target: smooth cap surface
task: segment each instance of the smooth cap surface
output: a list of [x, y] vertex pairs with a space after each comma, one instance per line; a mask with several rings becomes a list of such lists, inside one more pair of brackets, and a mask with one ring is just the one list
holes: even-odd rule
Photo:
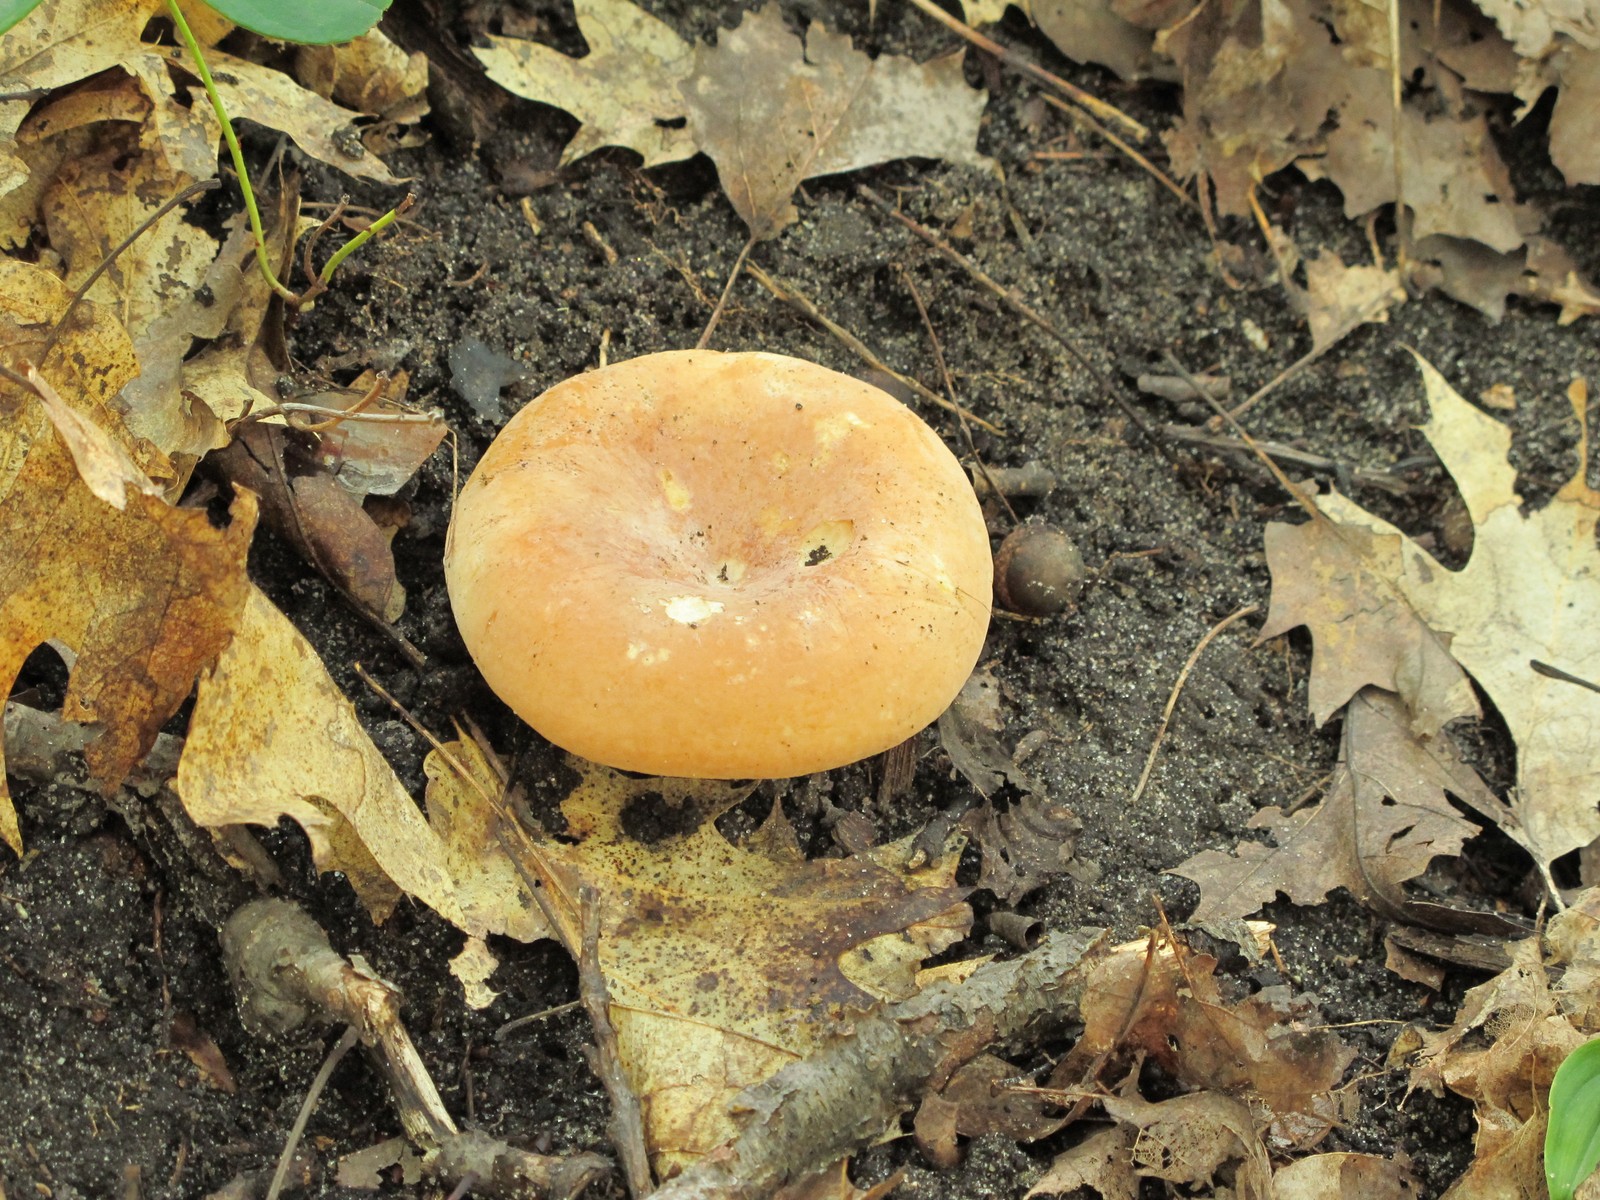
[[989, 620], [992, 566], [986, 527], [966, 475], [939, 437], [904, 405], [873, 386], [805, 361], [770, 354], [679, 351], [644, 356], [566, 380], [530, 403], [504, 427], [464, 487], [454, 513], [444, 562], [452, 606], [467, 646], [493, 690], [544, 737], [583, 758], [643, 773], [711, 778], [787, 777], [836, 767], [890, 748], [935, 720], [959, 691], [981, 651]]

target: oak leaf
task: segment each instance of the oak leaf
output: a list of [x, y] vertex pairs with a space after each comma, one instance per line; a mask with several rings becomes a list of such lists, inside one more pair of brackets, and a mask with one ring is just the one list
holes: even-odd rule
[[988, 169], [992, 161], [976, 151], [976, 139], [987, 96], [965, 84], [960, 53], [922, 64], [887, 54], [874, 59], [853, 49], [847, 36], [830, 32], [816, 21], [801, 39], [788, 31], [778, 6], [771, 3], [720, 35], [717, 46], [697, 48], [694, 71], [681, 85], [695, 144], [713, 159], [724, 191], [756, 240], [771, 238], [799, 218], [791, 197], [803, 181], [907, 157], [928, 157]]
[[580, 130], [562, 152], [563, 166], [605, 146], [620, 146], [641, 154], [645, 168], [691, 157], [697, 149], [683, 123], [684, 102], [677, 87], [694, 66], [693, 48], [669, 26], [626, 0], [576, 0], [575, 16], [590, 49], [586, 56], [575, 59], [534, 41], [490, 35], [489, 46], [473, 49], [492, 80], [521, 97], [562, 108], [581, 122]]
[[742, 847], [730, 843], [716, 827], [716, 817], [748, 795], [748, 788], [714, 782], [628, 778], [601, 767], [578, 763], [584, 778], [563, 804], [570, 841], [540, 840], [527, 863], [545, 886], [568, 946], [578, 946], [582, 887], [594, 888], [599, 897], [599, 954], [624, 1067], [643, 1104], [648, 1145], [662, 1174], [688, 1164], [728, 1141], [739, 1130], [728, 1105], [739, 1092], [820, 1047], [850, 1016], [886, 999], [904, 999], [918, 991], [914, 970], [923, 958], [961, 939], [971, 922], [964, 889], [954, 886], [959, 837], [925, 865], [913, 868], [914, 837], [844, 859], [806, 861], [773, 828]]
[[1230, 854], [1210, 849], [1192, 857], [1171, 871], [1199, 883], [1202, 897], [1192, 919], [1200, 923], [1251, 914], [1282, 892], [1297, 904], [1317, 904], [1340, 886], [1367, 905], [1398, 916], [1406, 907], [1400, 884], [1422, 873], [1435, 856], [1455, 854], [1479, 829], [1451, 805], [1448, 794], [1469, 795], [1488, 807], [1498, 803], [1474, 772], [1458, 760], [1447, 738], [1420, 740], [1409, 731], [1403, 705], [1391, 694], [1369, 688], [1356, 695], [1346, 710], [1339, 767], [1329, 791], [1319, 804], [1290, 813], [1268, 806], [1250, 819], [1249, 828], [1269, 830], [1274, 845], [1244, 841]]
[[334, 683], [320, 659], [291, 622], [255, 586], [250, 586], [236, 635], [200, 683], [176, 779], [176, 789], [189, 815], [204, 828], [246, 823], [273, 825], [288, 815], [305, 830], [317, 869], [342, 871], [375, 920], [384, 921], [404, 894], [415, 896], [457, 925], [463, 920], [443, 844], [364, 730], [352, 704]]
[[[130, 488], [120, 510], [93, 494], [37, 398], [10, 383], [0, 387], [0, 684], [8, 691], [28, 653], [46, 640], [57, 639], [75, 653], [63, 713], [68, 720], [99, 723], [104, 731], [84, 752], [91, 774], [104, 787], [114, 787], [149, 750], [160, 728], [189, 694], [197, 674], [230, 640], [246, 597], [245, 557], [256, 514], [252, 498], [237, 499], [228, 528], [215, 529], [204, 510], [174, 508], [155, 496]], [[82, 303], [49, 355], [43, 353], [43, 336], [66, 310], [70, 297], [62, 282], [42, 268], [0, 258], [0, 356], [12, 364], [39, 357], [41, 375], [59, 396], [146, 473], [157, 473], [163, 461], [159, 453], [126, 434], [110, 403], [135, 368], [125, 331], [99, 304]], [[20, 853], [21, 839], [9, 798], [0, 783], [0, 839]]]
[[[1543, 864], [1600, 837], [1600, 694], [1570, 680], [1600, 681], [1600, 647], [1590, 633], [1600, 622], [1600, 551], [1595, 548], [1600, 496], [1585, 480], [1586, 435], [1577, 471], [1546, 506], [1525, 514], [1507, 453], [1511, 435], [1506, 426], [1467, 402], [1430, 365], [1419, 359], [1431, 415], [1422, 430], [1455, 481], [1475, 530], [1472, 553], [1461, 570], [1448, 570], [1414, 541], [1336, 492], [1316, 500], [1349, 552], [1345, 565], [1330, 565], [1309, 554], [1296, 563], [1288, 554], [1273, 558], [1274, 588], [1308, 596], [1307, 574], [1329, 577], [1342, 589], [1325, 608], [1302, 607], [1315, 635], [1345, 620], [1381, 636], [1372, 610], [1402, 613], [1408, 627], [1404, 636], [1373, 641], [1368, 674], [1437, 679], [1435, 647], [1444, 649], [1491, 698], [1517, 744], [1517, 786], [1511, 806], [1527, 846]], [[1419, 727], [1433, 726], [1449, 707], [1417, 710], [1417, 698], [1438, 695], [1438, 689], [1401, 687]], [[1580, 381], [1570, 393], [1581, 428], [1588, 394]], [[1287, 537], [1282, 526], [1269, 526], [1269, 546]], [[1337, 665], [1349, 676], [1350, 660]]]

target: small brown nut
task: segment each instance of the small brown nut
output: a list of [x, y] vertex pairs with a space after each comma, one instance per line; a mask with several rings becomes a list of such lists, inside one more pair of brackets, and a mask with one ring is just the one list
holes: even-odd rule
[[997, 600], [1007, 610], [1027, 616], [1040, 617], [1055, 615], [1070, 607], [1077, 599], [1087, 575], [1082, 556], [1069, 536], [1054, 526], [1036, 523], [1020, 526], [1005, 537], [995, 556], [995, 591]]

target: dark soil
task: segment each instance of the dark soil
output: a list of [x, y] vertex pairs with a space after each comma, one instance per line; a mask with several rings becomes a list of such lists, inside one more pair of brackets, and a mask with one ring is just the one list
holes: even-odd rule
[[[1219, 636], [1189, 678], [1143, 800], [1127, 805], [1179, 667], [1208, 628], [1241, 606], [1268, 602], [1262, 526], [1297, 514], [1264, 470], [1244, 459], [1198, 458], [1177, 471], [1127, 423], [1096, 378], [855, 193], [864, 181], [934, 228], [1052, 319], [1152, 423], [1202, 420], [1204, 412], [1136, 394], [1128, 378], [1172, 353], [1188, 366], [1232, 375], [1236, 399], [1265, 382], [1309, 347], [1306, 330], [1275, 287], [1230, 291], [1214, 268], [1203, 224], [1121, 155], [1034, 163], [1029, 154], [1066, 133], [1023, 82], [972, 59], [968, 77], [992, 88], [983, 144], [1006, 178], [909, 161], [806, 185], [800, 223], [754, 252], [764, 269], [794, 283], [892, 365], [938, 387], [929, 341], [899, 271], [916, 280], [966, 405], [1006, 430], [975, 447], [991, 465], [1041, 460], [1061, 478], [1055, 494], [1022, 510], [1069, 530], [1097, 575], [1073, 613], [1043, 622], [996, 619], [984, 657], [1004, 689], [1008, 741], [1047, 734], [1027, 768], [1082, 819], [1078, 872], [1053, 879], [1021, 906], [1053, 929], [1104, 923], [1126, 938], [1164, 911], [1176, 921], [1194, 907], [1194, 886], [1164, 872], [1196, 851], [1235, 845], [1258, 808], [1301, 800], [1334, 764], [1338, 728], [1315, 729], [1305, 707], [1309, 643], [1302, 634], [1257, 646], [1258, 615]], [[242, 1030], [218, 955], [216, 927], [247, 890], [196, 866], [166, 822], [126, 817], [84, 792], [15, 781], [29, 856], [0, 870], [0, 1177], [8, 1196], [119, 1196], [132, 1169], [149, 1197], [200, 1197], [242, 1171], [270, 1169], [332, 1034], [268, 1045]], [[336, 290], [290, 332], [305, 377], [331, 357], [409, 369], [414, 399], [447, 410], [467, 472], [505, 416], [544, 387], [594, 365], [607, 332], [612, 360], [693, 344], [746, 235], [704, 158], [644, 174], [620, 151], [554, 170], [571, 118], [523, 101], [507, 104], [479, 153], [443, 135], [391, 161], [424, 201], [409, 231], [351, 259]], [[1571, 472], [1575, 432], [1563, 391], [1573, 373], [1600, 378], [1593, 325], [1557, 326], [1554, 311], [1513, 305], [1501, 325], [1432, 295], [1357, 333], [1250, 414], [1251, 432], [1370, 469], [1420, 457], [1402, 497], [1356, 489], [1356, 498], [1413, 533], [1440, 532], [1455, 495], [1415, 428], [1425, 414], [1412, 345], [1470, 397], [1497, 382], [1516, 387], [1514, 456], [1529, 503], [1544, 501]], [[576, 972], [554, 945], [501, 944], [500, 1001], [483, 1013], [466, 1009], [446, 965], [461, 937], [430, 912], [410, 904], [375, 928], [340, 877], [314, 878], [302, 836], [288, 825], [266, 837], [298, 898], [346, 952], [359, 952], [405, 990], [407, 1022], [452, 1111], [492, 1133], [555, 1152], [607, 1149], [605, 1095], [585, 1064], [586, 1020], [572, 1009], [496, 1042], [502, 1023], [573, 999]], [[449, 453], [438, 454], [408, 492], [414, 519], [395, 544], [409, 603], [398, 628], [429, 657], [416, 671], [280, 541], [262, 532], [251, 571], [314, 644], [407, 784], [420, 796], [425, 744], [353, 674], [358, 661], [436, 731], [466, 710], [509, 757], [538, 809], [559, 800], [560, 759], [484, 689], [454, 632], [439, 566], [452, 479]], [[1359, 1050], [1360, 1117], [1324, 1146], [1409, 1155], [1433, 1196], [1470, 1161], [1472, 1121], [1465, 1102], [1410, 1096], [1383, 1057], [1400, 1021], [1446, 1021], [1475, 975], [1453, 971], [1441, 996], [1385, 972], [1382, 921], [1339, 895], [1318, 908], [1270, 907], [1287, 976]], [[905, 1140], [859, 1160], [861, 1181], [908, 1169], [902, 1196], [1021, 1196], [1072, 1132], [1039, 1146], [980, 1139], [957, 1171], [934, 1171]], [[344, 1196], [331, 1179], [337, 1157], [399, 1132], [376, 1075], [354, 1055], [339, 1068], [307, 1132], [317, 1165], [304, 1196]], [[849, 352], [745, 279], [712, 345], [779, 351], [856, 372]], [[832, 798], [895, 837], [973, 798], [930, 745], [908, 796], [881, 810], [866, 767], [833, 773]], [[1301, 246], [1365, 259], [1364, 233], [1343, 219], [1337, 193], [1288, 173], [1264, 197]], [[884, 0], [869, 32], [863, 5], [806, 0], [784, 11], [846, 29], [865, 47], [928, 57], [950, 43], [904, 4]], [[452, 391], [446, 356], [468, 336], [516, 355], [529, 369], [492, 420], [479, 416]], [[1430, 880], [1461, 903], [1519, 905], [1522, 862], [1493, 842]], [[1176, 96], [1072, 67], [1016, 23], [1006, 38], [1158, 128], [1170, 121]], [[1501, 132], [1525, 193], [1557, 193], [1537, 118]], [[187, 1014], [221, 1048], [237, 1090], [210, 1087], [170, 1037], [174, 1014]], [[1563, 239], [1600, 269], [1600, 208], [1593, 191], [1564, 198]], [[693, 37], [733, 23], [739, 4], [647, 3]], [[1502, 790], [1508, 783], [1509, 741], [1491, 722], [1467, 749]], [[48, 699], [62, 673], [42, 652], [23, 681]], [[334, 200], [349, 181], [312, 168], [306, 199]], [[836, 852], [825, 830], [796, 810], [812, 852]], [[958, 449], [962, 435], [943, 411], [922, 413]], [[356, 188], [356, 202], [383, 206], [393, 194]], [[525, 194], [543, 227], [535, 236], [519, 204]], [[549, 18], [577, 50], [569, 16]], [[1247, 248], [1260, 241], [1244, 226], [1228, 230]], [[977, 936], [961, 952], [1004, 949]]]

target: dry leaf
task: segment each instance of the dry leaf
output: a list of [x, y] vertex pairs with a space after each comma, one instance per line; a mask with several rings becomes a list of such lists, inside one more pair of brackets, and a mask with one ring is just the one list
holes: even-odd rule
[[1105, 1076], [1108, 1061], [1130, 1059], [1140, 1051], [1186, 1086], [1225, 1092], [1250, 1105], [1278, 1148], [1312, 1146], [1352, 1113], [1355, 1095], [1337, 1089], [1345, 1070], [1355, 1056], [1324, 1023], [1311, 1001], [1271, 986], [1234, 1001], [1225, 996], [1215, 975], [1216, 960], [1180, 945], [1156, 945], [1143, 954], [1113, 953], [1097, 966], [1080, 1004], [1085, 1031], [1052, 1076], [1052, 1087], [1073, 1088]]
[[1109, 68], [1126, 81], [1141, 79], [1153, 74], [1153, 32], [1132, 23], [1119, 14], [1114, 0], [1030, 0], [1029, 13], [1041, 32], [1066, 54], [1077, 61], [1098, 63]]
[[184, 1053], [196, 1067], [203, 1082], [215, 1089], [231, 1094], [237, 1092], [237, 1084], [220, 1049], [212, 1038], [199, 1028], [193, 1014], [184, 1011], [174, 1012], [169, 1030], [172, 1045]]
[[[178, 509], [139, 491], [129, 492], [121, 512], [92, 493], [35, 396], [8, 383], [0, 389], [0, 680], [8, 690], [28, 653], [44, 641], [57, 638], [76, 652], [63, 713], [68, 720], [101, 723], [104, 732], [85, 751], [91, 773], [102, 786], [113, 788], [148, 751], [160, 727], [190, 693], [197, 672], [215, 657], [231, 636], [245, 599], [244, 560], [256, 514], [252, 499], [237, 500], [228, 529], [215, 529], [204, 511]], [[40, 363], [40, 373], [73, 409], [97, 427], [145, 472], [163, 470], [162, 456], [129, 438], [109, 405], [134, 368], [125, 332], [98, 304], [82, 305], [56, 348]], [[0, 353], [8, 362], [37, 358], [44, 334], [65, 309], [70, 298], [60, 281], [40, 268], [0, 258]], [[0, 789], [0, 838], [20, 853], [20, 837], [8, 796]]]
[[1286, 1164], [1278, 1169], [1273, 1178], [1273, 1200], [1411, 1200], [1419, 1194], [1419, 1185], [1407, 1164], [1369, 1154], [1341, 1152], [1314, 1155]]
[[425, 94], [428, 84], [428, 60], [422, 52], [407, 53], [388, 39], [380, 29], [375, 28], [345, 44], [296, 47], [296, 70], [302, 82], [318, 95], [363, 113], [386, 114], [405, 106], [409, 120], [427, 113]]
[[1363, 686], [1374, 685], [1401, 695], [1411, 713], [1413, 731], [1430, 737], [1455, 718], [1480, 715], [1478, 705], [1464, 671], [1452, 656], [1448, 640], [1428, 625], [1390, 581], [1401, 572], [1402, 539], [1321, 520], [1298, 525], [1271, 523], [1265, 529], [1264, 542], [1273, 584], [1270, 611], [1258, 639], [1263, 641], [1305, 624], [1313, 638], [1312, 674], [1308, 686], [1308, 703], [1319, 727]]
[[217, 452], [210, 461], [237, 487], [243, 487], [261, 497], [267, 519], [334, 586], [375, 617], [392, 624], [404, 611], [405, 591], [397, 579], [389, 537], [371, 518], [357, 498], [316, 462], [316, 437], [280, 426], [253, 423], [240, 428], [232, 444]]
[[1171, 870], [1200, 884], [1201, 900], [1191, 919], [1204, 922], [1249, 915], [1282, 893], [1298, 904], [1320, 904], [1335, 888], [1346, 888], [1358, 901], [1392, 916], [1406, 911], [1401, 884], [1423, 872], [1435, 856], [1457, 854], [1464, 842], [1480, 830], [1451, 805], [1448, 795], [1472, 795], [1489, 806], [1498, 803], [1472, 769], [1460, 762], [1447, 738], [1421, 740], [1410, 732], [1404, 707], [1395, 696], [1368, 687], [1352, 699], [1346, 711], [1339, 768], [1323, 801], [1288, 814], [1272, 805], [1252, 816], [1248, 827], [1270, 831], [1274, 845], [1244, 841], [1231, 853], [1206, 850]]
[[429, 753], [426, 759], [428, 822], [442, 845], [442, 863], [454, 879], [461, 918], [457, 925], [474, 938], [500, 933], [525, 943], [555, 936], [502, 841], [501, 817], [486, 798], [500, 798], [506, 784], [475, 740], [463, 737]]
[[1271, 1169], [1266, 1149], [1257, 1133], [1249, 1109], [1239, 1102], [1214, 1092], [1202, 1092], [1152, 1104], [1136, 1096], [1111, 1096], [1101, 1102], [1109, 1115], [1138, 1129], [1131, 1152], [1136, 1174], [1182, 1185], [1208, 1186], [1224, 1165], [1235, 1164], [1232, 1194], [1240, 1200], [1272, 1200]]
[[[721, 1145], [739, 1130], [727, 1106], [739, 1092], [820, 1046], [849, 1014], [915, 992], [914, 969], [924, 957], [960, 940], [971, 921], [953, 881], [959, 842], [922, 869], [909, 868], [914, 849], [910, 838], [853, 858], [806, 862], [730, 845], [715, 826], [715, 817], [748, 794], [748, 789], [713, 782], [630, 778], [581, 762], [583, 781], [562, 806], [572, 843], [543, 840], [532, 860], [563, 925], [563, 942], [576, 945], [580, 887], [593, 886], [600, 896], [600, 955], [624, 1066], [644, 1108], [648, 1142], [659, 1171], [668, 1174]], [[652, 830], [643, 841], [626, 831]]]
[[203, 828], [245, 823], [274, 825], [287, 814], [305, 829], [317, 869], [342, 871], [375, 920], [385, 920], [403, 892], [419, 898], [456, 925], [463, 921], [454, 882], [445, 866], [445, 847], [363, 729], [354, 709], [299, 631], [253, 586], [235, 637], [200, 684], [175, 786], [190, 816]]
[[626, 0], [576, 0], [575, 15], [590, 52], [577, 60], [533, 41], [490, 35], [488, 48], [473, 48], [492, 80], [521, 97], [560, 107], [581, 121], [580, 129], [561, 155], [564, 165], [606, 146], [621, 146], [641, 154], [645, 168], [692, 157], [697, 147], [682, 121], [686, 107], [678, 87], [694, 66], [693, 48], [664, 23]]
[[698, 47], [693, 72], [681, 85], [695, 145], [713, 159], [724, 191], [756, 239], [771, 238], [799, 218], [791, 197], [804, 180], [907, 157], [930, 157], [987, 169], [993, 164], [976, 150], [977, 129], [988, 97], [965, 84], [959, 53], [922, 65], [887, 53], [874, 59], [852, 48], [848, 36], [830, 33], [820, 22], [811, 23], [803, 40], [789, 32], [776, 3], [761, 10], [746, 14], [738, 28], [722, 33], [715, 48]]
[[1043, 1196], [1072, 1195], [1083, 1189], [1093, 1190], [1104, 1200], [1138, 1200], [1139, 1182], [1133, 1168], [1132, 1152], [1136, 1131], [1131, 1125], [1119, 1124], [1092, 1133], [1082, 1142], [1058, 1155], [1045, 1175], [1026, 1195], [1025, 1200]]
[[1397, 270], [1376, 266], [1357, 265], [1347, 267], [1334, 251], [1324, 250], [1306, 263], [1308, 302], [1307, 316], [1315, 351], [1336, 343], [1361, 324], [1386, 321], [1389, 309], [1405, 301], [1406, 295]]
[[1568, 47], [1562, 56], [1559, 70], [1560, 88], [1550, 122], [1549, 145], [1551, 159], [1562, 172], [1569, 185], [1600, 183], [1600, 44], [1587, 47]]
[[1473, 1164], [1447, 1194], [1458, 1199], [1544, 1195], [1542, 1155], [1549, 1087], [1557, 1067], [1586, 1037], [1557, 1012], [1536, 938], [1512, 944], [1512, 965], [1499, 976], [1469, 991], [1450, 1029], [1421, 1033], [1421, 1047], [1411, 1055], [1411, 1088], [1422, 1088], [1439, 1095], [1447, 1088], [1473, 1101], [1478, 1126]]
[[[1510, 430], [1460, 397], [1431, 366], [1419, 359], [1431, 413], [1423, 431], [1456, 482], [1475, 530], [1471, 557], [1459, 572], [1446, 569], [1416, 543], [1337, 493], [1318, 499], [1319, 508], [1337, 523], [1339, 540], [1356, 549], [1334, 573], [1342, 595], [1315, 617], [1314, 637], [1337, 620], [1336, 611], [1351, 618], [1394, 597], [1428, 629], [1492, 699], [1517, 743], [1517, 786], [1512, 804], [1530, 849], [1544, 863], [1594, 840], [1600, 831], [1595, 731], [1600, 728], [1600, 694], [1534, 669], [1537, 660], [1584, 680], [1600, 680], [1600, 646], [1588, 633], [1600, 620], [1600, 554], [1595, 544], [1600, 495], [1586, 485], [1584, 462], [1551, 502], [1537, 511], [1524, 513], [1508, 454]], [[1308, 574], [1326, 575], [1331, 568], [1309, 557], [1294, 565], [1285, 558], [1273, 561], [1275, 592], [1280, 574], [1296, 590], [1305, 588]], [[1419, 635], [1413, 630], [1399, 641], [1372, 627], [1375, 654], [1409, 653]], [[1587, 390], [1574, 386], [1574, 409], [1581, 423]], [[1418, 689], [1402, 690], [1414, 713]], [[1384, 665], [1374, 660], [1370, 675], [1384, 674]]]

